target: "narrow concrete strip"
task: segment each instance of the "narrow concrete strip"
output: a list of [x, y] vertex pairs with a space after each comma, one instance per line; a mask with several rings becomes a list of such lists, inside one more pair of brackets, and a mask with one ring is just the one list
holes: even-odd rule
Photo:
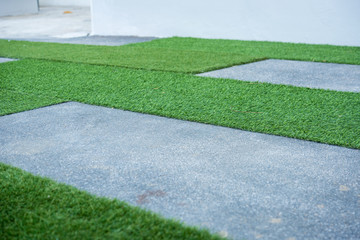
[[303, 87], [327, 89], [341, 91], [360, 92], [360, 65], [353, 65], [329, 63], [307, 62], [300, 61], [278, 60], [271, 59], [253, 63], [241, 65], [200, 74], [198, 76], [203, 76], [221, 78], [226, 78], [249, 81], [267, 82], [271, 83], [291, 85]]
[[4, 58], [0, 57], [0, 63], [2, 63], [12, 61], [17, 61], [18, 59]]
[[0, 117], [0, 161], [18, 167], [35, 174], [49, 177], [57, 181], [69, 184], [98, 195], [122, 200], [160, 213], [165, 216], [180, 219], [188, 224], [202, 226], [237, 239], [257, 239], [261, 237], [265, 239], [357, 239], [360, 235], [360, 150], [351, 149], [263, 134], [118, 110], [72, 102]]
[[84, 37], [62, 38], [49, 37], [45, 38], [9, 38], [6, 40], [17, 40], [21, 41], [40, 42], [66, 43], [73, 44], [95, 45], [118, 46], [128, 44], [144, 42], [153, 40], [158, 38], [152, 37], [147, 37], [127, 36], [82, 36]]

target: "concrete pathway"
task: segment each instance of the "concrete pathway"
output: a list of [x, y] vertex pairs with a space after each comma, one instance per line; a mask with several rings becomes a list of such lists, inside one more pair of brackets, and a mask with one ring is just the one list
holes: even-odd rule
[[359, 239], [360, 233], [360, 150], [356, 150], [299, 140], [257, 133], [118, 110], [71, 102], [0, 117], [0, 161], [23, 169], [32, 173], [52, 178], [98, 195], [119, 199], [160, 213], [165, 216], [180, 219], [188, 224], [210, 228], [214, 232], [225, 232], [235, 239]]
[[48, 42], [97, 45], [104, 45], [115, 46], [133, 43], [148, 41], [155, 39], [154, 37], [120, 36], [109, 36], [105, 37], [101, 36], [91, 36], [91, 23], [90, 8], [70, 6], [66, 7], [58, 6], [44, 6], [40, 8], [39, 14], [23, 15], [18, 16], [0, 17], [0, 39], [23, 40], [27, 41]]
[[52, 37], [42, 38], [11, 38], [11, 40], [19, 40], [37, 42], [44, 42], [65, 43], [74, 44], [95, 45], [118, 46], [128, 44], [143, 42], [150, 41], [158, 38], [153, 37], [147, 37], [127, 36], [82, 36], [84, 37], [64, 38], [56, 38]]
[[342, 91], [360, 92], [360, 65], [350, 65], [342, 64], [324, 63], [297, 61], [280, 60], [271, 59], [248, 64], [241, 65], [205, 73], [199, 74], [199, 76], [204, 76], [222, 78], [226, 78], [250, 81], [268, 82], [270, 83], [290, 85], [313, 88], [318, 88]]
[[50, 37], [55, 38], [69, 38], [87, 36], [91, 31], [91, 23], [90, 8], [82, 7], [59, 7], [45, 6], [40, 8], [39, 14], [24, 15], [4, 17], [0, 17], [0, 38], [10, 39], [15, 38], [46, 38]]

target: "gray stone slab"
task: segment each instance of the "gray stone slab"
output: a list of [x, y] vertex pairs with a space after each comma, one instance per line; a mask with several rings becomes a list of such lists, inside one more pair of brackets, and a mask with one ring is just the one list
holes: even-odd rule
[[2, 63], [12, 61], [17, 61], [18, 59], [4, 58], [0, 57], [0, 63]]
[[121, 199], [133, 204], [158, 212], [165, 216], [180, 219], [188, 224], [208, 227], [214, 232], [224, 231], [235, 239], [360, 239], [360, 150], [351, 149], [282, 137], [244, 131], [222, 127], [190, 122], [71, 102], [0, 117], [0, 161], [18, 167], [35, 174], [49, 177], [57, 181], [69, 184], [98, 195]]
[[303, 87], [327, 89], [341, 91], [360, 92], [360, 65], [353, 65], [341, 64], [327, 63], [309, 62], [271, 59], [253, 63], [241, 65], [200, 74], [198, 76], [204, 76], [220, 78], [226, 78], [249, 81], [267, 82], [277, 84], [283, 84]]

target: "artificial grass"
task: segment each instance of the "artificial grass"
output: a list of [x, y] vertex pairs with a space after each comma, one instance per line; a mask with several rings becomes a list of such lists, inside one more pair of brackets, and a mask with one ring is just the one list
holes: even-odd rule
[[214, 39], [184, 38], [174, 37], [172, 38], [160, 39], [148, 42], [141, 43], [142, 48], [153, 48], [157, 49], [161, 48], [166, 49], [209, 52], [218, 53], [234, 53], [246, 56], [251, 56], [255, 58], [264, 58], [281, 59], [307, 61], [326, 62], [360, 65], [360, 47], [340, 46], [317, 44], [288, 43], [280, 42], [258, 41], [242, 41], [236, 40]]
[[9, 113], [26, 111], [26, 110], [43, 107], [63, 102], [63, 100], [54, 97], [48, 96], [42, 93], [36, 93], [16, 91], [0, 88], [0, 112], [5, 114]]
[[227, 67], [256, 61], [269, 58], [295, 60], [326, 62], [353, 64], [360, 64], [360, 47], [301, 44], [273, 42], [242, 41], [234, 40], [217, 40], [173, 37], [175, 38], [158, 39], [148, 42], [139, 43], [116, 47], [112, 46], [102, 46], [80, 45], [53, 43], [46, 43], [6, 40], [0, 40], [0, 56], [4, 57], [19, 58], [29, 58], [53, 60], [95, 64], [119, 66], [129, 68], [189, 73], [198, 73]]
[[175, 220], [165, 219], [158, 215], [120, 201], [97, 197], [63, 184], [57, 183], [49, 179], [35, 176], [13, 167], [0, 163], [0, 239], [126, 239], [223, 239], [218, 236], [210, 234], [207, 230], [187, 226]]
[[27, 58], [53, 60], [104, 65], [110, 65], [138, 69], [156, 70], [176, 72], [197, 73], [260, 60], [264, 58], [257, 58], [234, 53], [223, 53], [207, 51], [166, 49], [162, 48], [145, 48], [140, 45], [128, 45], [115, 47], [113, 46], [100, 46], [51, 43], [45, 43], [8, 40], [0, 40], [0, 56], [14, 58]]
[[[175, 118], [253, 131], [260, 132], [360, 149], [360, 93], [342, 92], [263, 83], [245, 82], [236, 80], [207, 78], [178, 73], [126, 69], [117, 67], [36, 60], [27, 59], [16, 62], [10, 62], [0, 65], [1, 88], [10, 91], [44, 97], [44, 102], [40, 99], [40, 105], [47, 105], [52, 98], [54, 102], [65, 101], [74, 101]], [[0, 115], [8, 114], [17, 110], [11, 107], [0, 110]], [[24, 107], [36, 108], [37, 104], [31, 107], [32, 102], [24, 100]]]
[[[67, 101], [75, 101], [188, 120], [315, 141], [360, 149], [360, 94], [303, 88], [289, 86], [247, 82], [225, 79], [202, 78], [181, 73], [196, 73], [269, 58], [355, 64], [360, 64], [360, 48], [320, 45], [222, 40], [212, 40], [188, 38], [172, 38], [118, 47], [92, 46], [0, 40], [0, 56], [30, 59], [0, 64], [0, 115], [9, 114]], [[42, 239], [51, 237], [69, 239], [87, 238], [96, 239], [110, 238], [131, 239], [205, 239], [218, 238], [205, 231], [187, 227], [171, 220], [165, 220], [158, 216], [118, 201], [95, 197], [70, 187], [37, 177], [0, 163], [0, 235], [5, 239]], [[87, 64], [108, 65], [114, 66], [96, 66]]]

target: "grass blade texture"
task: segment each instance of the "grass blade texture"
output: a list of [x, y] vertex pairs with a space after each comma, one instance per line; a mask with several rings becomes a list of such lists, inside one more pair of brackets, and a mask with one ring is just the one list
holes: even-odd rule
[[128, 68], [154, 70], [177, 72], [196, 73], [212, 70], [244, 63], [256, 61], [262, 59], [230, 52], [226, 53], [206, 51], [188, 50], [180, 50], [168, 48], [156, 48], [139, 45], [120, 46], [116, 47], [112, 46], [70, 45], [72, 44], [47, 43], [0, 40], [0, 56], [16, 58], [29, 58], [53, 60], [95, 64], [119, 66]]
[[206, 230], [185, 226], [177, 221], [164, 219], [158, 215], [116, 200], [112, 200], [105, 198], [96, 197], [87, 193], [66, 185], [57, 183], [49, 179], [34, 176], [19, 169], [0, 163], [0, 233], [1, 239], [132, 239], [222, 239], [218, 236], [212, 235]]
[[115, 47], [111, 46], [74, 45], [70, 44], [28, 42], [20, 41], [0, 40], [0, 56], [18, 58], [32, 58], [65, 61], [118, 66], [130, 68], [177, 72], [190, 73], [198, 73], [255, 61], [268, 58], [326, 62], [353, 64], [360, 64], [360, 47], [354, 47], [323, 45], [317, 45], [271, 42], [242, 41], [234, 40], [216, 40], [189, 38], [167, 38], [147, 42]]
[[[127, 110], [260, 132], [360, 149], [360, 93], [343, 92], [225, 79], [198, 77], [190, 74], [207, 71], [268, 58], [354, 64], [360, 64], [360, 48], [337, 46], [226, 40], [214, 40], [176, 37], [116, 47], [0, 40], [0, 57], [10, 57], [22, 60], [0, 64], [0, 116], [68, 101], [75, 101]], [[12, 167], [0, 163], [0, 236], [5, 239], [42, 239], [51, 237], [61, 239], [218, 239], [207, 231], [188, 227], [171, 220], [166, 220], [156, 215], [118, 201], [96, 197], [50, 180], [34, 176]]]
[[183, 38], [175, 37], [173, 38], [161, 39], [153, 41], [141, 43], [142, 48], [155, 48], [179, 50], [196, 51], [219, 53], [232, 53], [247, 56], [251, 56], [255, 58], [263, 58], [282, 59], [306, 61], [327, 62], [360, 65], [360, 47], [338, 46], [314, 44], [288, 43], [278, 42], [256, 41], [243, 41], [235, 40], [213, 39]]
[[[33, 60], [23, 60], [18, 62], [11, 62], [1, 65], [0, 75], [2, 79], [1, 85], [4, 90], [16, 93], [25, 93], [30, 96], [43, 96], [45, 106], [52, 98], [55, 103], [61, 101], [77, 101], [90, 104], [106, 106], [145, 113], [242, 129], [338, 145], [353, 148], [360, 148], [360, 93], [332, 91], [262, 83], [247, 82], [234, 80], [207, 78], [177, 73], [126, 69], [117, 67]], [[1, 114], [10, 114], [13, 110], [5, 107]], [[25, 101], [26, 106], [32, 103]]]

